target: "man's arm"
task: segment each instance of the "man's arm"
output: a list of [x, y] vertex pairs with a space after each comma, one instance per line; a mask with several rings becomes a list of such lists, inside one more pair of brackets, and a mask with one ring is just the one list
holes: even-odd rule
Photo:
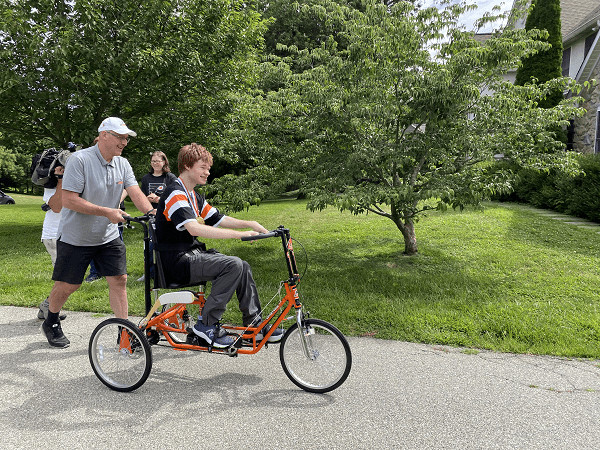
[[144, 214], [154, 211], [154, 208], [146, 197], [143, 193], [139, 186], [136, 184], [130, 186], [126, 188], [127, 193], [134, 204], [138, 210]]
[[124, 222], [123, 215], [127, 214], [118, 208], [110, 208], [96, 205], [86, 200], [79, 196], [79, 193], [63, 189], [62, 192], [62, 203], [64, 207], [83, 214], [102, 216], [107, 217], [111, 223], [115, 223]]
[[60, 178], [58, 178], [55, 193], [49, 198], [47, 203], [50, 207], [52, 211], [56, 213], [60, 213], [62, 206], [62, 176], [64, 173], [64, 167], [58, 166], [54, 170], [55, 175], [60, 176]]

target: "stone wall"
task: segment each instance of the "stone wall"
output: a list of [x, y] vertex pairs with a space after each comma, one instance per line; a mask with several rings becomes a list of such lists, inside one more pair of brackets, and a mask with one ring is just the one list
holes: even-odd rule
[[[580, 118], [575, 119], [574, 126], [574, 150], [581, 153], [594, 153], [594, 143], [596, 136], [596, 122], [598, 108], [600, 105], [600, 89], [598, 85], [592, 92], [585, 96], [586, 100], [581, 106], [586, 109], [585, 115]], [[595, 79], [600, 80], [600, 67], [596, 67], [592, 73], [590, 79]]]

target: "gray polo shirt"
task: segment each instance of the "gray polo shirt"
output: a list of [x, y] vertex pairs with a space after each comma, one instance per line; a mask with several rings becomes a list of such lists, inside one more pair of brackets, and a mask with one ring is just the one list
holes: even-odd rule
[[[125, 158], [117, 156], [109, 163], [103, 158], [97, 145], [78, 151], [72, 154], [67, 161], [63, 178], [63, 189], [79, 193], [82, 198], [96, 205], [112, 208], [118, 208], [121, 195], [124, 189], [137, 184], [133, 171], [129, 163]], [[97, 246], [111, 241], [119, 237], [117, 224], [112, 224], [107, 217], [84, 214], [63, 207], [58, 235], [62, 241], [72, 245], [83, 246]]]

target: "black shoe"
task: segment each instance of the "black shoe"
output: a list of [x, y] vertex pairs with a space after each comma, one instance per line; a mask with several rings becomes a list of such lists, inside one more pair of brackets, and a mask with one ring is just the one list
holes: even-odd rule
[[[269, 337], [267, 341], [271, 343], [275, 343], [281, 341], [281, 338], [282, 340], [284, 334], [284, 330], [281, 328], [278, 328], [274, 329], [273, 334]], [[264, 335], [266, 335], [269, 331], [271, 328], [271, 324], [266, 324], [261, 331], [257, 333], [256, 339], [260, 341], [263, 339]]]
[[50, 326], [47, 325], [45, 321], [42, 324], [42, 330], [47, 339], [49, 344], [54, 347], [65, 348], [70, 345], [70, 341], [66, 337], [62, 331], [60, 321]]
[[[268, 338], [267, 342], [271, 343], [275, 343], [280, 342], [286, 332], [282, 328], [278, 328], [274, 330], [272, 335]], [[267, 324], [256, 334], [256, 340], [260, 342], [269, 331], [271, 328], [271, 324]], [[263, 320], [257, 316], [250, 325], [243, 325], [249, 327], [258, 327]]]

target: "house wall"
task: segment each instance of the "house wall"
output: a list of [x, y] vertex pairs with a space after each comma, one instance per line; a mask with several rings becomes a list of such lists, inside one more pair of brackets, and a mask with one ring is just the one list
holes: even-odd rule
[[[589, 99], [584, 102], [581, 106], [587, 110], [584, 116], [575, 120], [574, 124], [575, 128], [574, 143], [574, 150], [583, 153], [594, 153], [596, 122], [597, 111], [600, 104], [600, 90], [597, 86], [589, 95]], [[600, 67], [596, 67], [591, 75], [591, 79], [600, 79]]]

